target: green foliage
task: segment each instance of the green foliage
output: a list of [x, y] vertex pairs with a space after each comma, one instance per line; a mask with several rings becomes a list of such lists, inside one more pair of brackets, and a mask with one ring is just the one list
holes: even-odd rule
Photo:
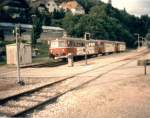
[[78, 22], [80, 18], [80, 16], [74, 16], [69, 12], [67, 13], [66, 14], [66, 15], [62, 22], [62, 24], [63, 26], [70, 35], [74, 35], [74, 32], [76, 32], [75, 27]]
[[0, 41], [4, 41], [4, 32], [1, 28], [0, 31]]
[[0, 61], [4, 60], [3, 59], [5, 47], [4, 37], [4, 33], [3, 30], [0, 29]]
[[146, 40], [149, 41], [150, 41], [150, 31], [149, 31], [146, 36]]
[[35, 47], [37, 43], [37, 39], [39, 39], [42, 32], [42, 28], [44, 19], [43, 15], [37, 12], [36, 15], [35, 17], [34, 15], [33, 22], [33, 26], [31, 38], [32, 40], [32, 46]]
[[150, 30], [150, 19], [148, 15], [142, 15], [140, 19], [140, 31], [142, 36], [145, 36], [147, 34], [148, 30], [149, 28]]
[[[100, 3], [96, 5], [91, 7], [88, 14], [82, 16], [76, 17], [78, 16], [72, 16], [72, 15], [67, 13], [64, 18], [63, 21], [62, 27], [69, 33], [67, 34], [77, 37], [83, 37], [85, 32], [89, 32], [91, 33], [91, 37], [97, 39], [114, 40], [114, 41], [118, 40], [119, 41], [124, 41], [126, 42], [128, 47], [133, 47], [137, 46], [135, 44], [136, 40], [135, 39], [134, 33], [138, 33], [143, 36], [145, 36], [147, 32], [150, 27], [150, 19], [147, 15], [145, 16], [141, 16], [141, 18], [136, 17], [133, 15], [129, 15], [124, 8], [124, 10], [119, 10], [115, 8], [113, 8], [110, 4], [108, 5], [101, 2], [98, 2]], [[83, 0], [82, 3], [85, 2], [84, 4], [87, 3]]]
[[[106, 4], [102, 2], [99, 0], [77, 0], [78, 3], [82, 5], [86, 12], [86, 15], [77, 16], [73, 16], [70, 12], [64, 13], [64, 11], [59, 11], [55, 10], [53, 13], [49, 13], [47, 7], [46, 9], [45, 5], [41, 5], [36, 9], [31, 8], [30, 9], [28, 4], [26, 4], [25, 0], [13, 0], [19, 2], [13, 2], [12, 1], [13, 5], [17, 3], [17, 5], [20, 9], [22, 7], [26, 9], [26, 14], [25, 16], [24, 12], [20, 12], [17, 9], [16, 11], [3, 9], [7, 4], [9, 2], [3, 2], [5, 1], [0, 2], [0, 21], [14, 22], [27, 23], [31, 22], [31, 14], [36, 14], [36, 18], [35, 18], [33, 23], [32, 40], [32, 44], [36, 46], [37, 39], [40, 38], [40, 35], [42, 31], [42, 25], [54, 26], [58, 26], [62, 27], [67, 31], [69, 35], [76, 37], [83, 37], [85, 32], [89, 32], [91, 33], [91, 37], [97, 39], [114, 40], [125, 41], [129, 47], [135, 47], [135, 38], [134, 33], [138, 33], [141, 36], [145, 37], [147, 33], [150, 28], [150, 18], [148, 15], [144, 15], [140, 17], [136, 17], [133, 15], [128, 14], [125, 9], [123, 10], [119, 10], [115, 8], [113, 8], [110, 4]], [[12, 19], [12, 15], [16, 13], [19, 13], [21, 19]], [[56, 1], [61, 3], [68, 0], [58, 0]], [[37, 14], [37, 9], [41, 12]], [[23, 3], [26, 5], [21, 4], [19, 3]]]
[[100, 5], [96, 5], [96, 6], [91, 8], [90, 13], [90, 15], [100, 17], [106, 17], [107, 15], [106, 8], [106, 4], [102, 4]]
[[78, 3], [82, 5], [85, 10], [86, 14], [87, 13], [89, 12], [91, 8], [100, 3], [102, 3], [98, 0], [77, 0]]
[[150, 30], [149, 28], [147, 35], [146, 36], [146, 41], [147, 39], [146, 43], [148, 48], [150, 48]]
[[65, 14], [64, 10], [61, 9], [60, 11], [56, 10], [54, 10], [54, 12], [52, 14], [52, 18], [55, 19], [60, 19], [64, 18]]

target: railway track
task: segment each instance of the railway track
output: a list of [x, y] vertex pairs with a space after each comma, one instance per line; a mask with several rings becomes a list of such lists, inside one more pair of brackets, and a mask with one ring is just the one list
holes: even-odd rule
[[[101, 77], [114, 70], [118, 69], [123, 66], [127, 64], [128, 64], [141, 56], [146, 54], [147, 53], [143, 53], [136, 55], [125, 58], [121, 60], [117, 61], [101, 66], [98, 67], [81, 73], [76, 74], [72, 76], [50, 84], [45, 85], [35, 89], [33, 89], [29, 91], [5, 98], [0, 100], [0, 116], [15, 117], [19, 117], [24, 115], [34, 110], [35, 109], [40, 107], [48, 103], [56, 100], [61, 96], [69, 92], [79, 88]], [[62, 84], [66, 81], [72, 79], [76, 78], [75, 77], [88, 72], [91, 72], [100, 68], [104, 67], [109, 66], [112, 64], [114, 64], [119, 62], [122, 61], [126, 61], [122, 64], [120, 64], [116, 67], [110, 69], [103, 73], [102, 73], [96, 77], [93, 78], [77, 86], [72, 87], [68, 87]]]
[[[62, 62], [57, 62], [51, 65], [52, 64], [46, 63], [40, 64], [27, 66], [25, 67], [21, 67], [22, 69], [21, 70], [22, 72], [27, 71], [25, 70], [29, 68], [28, 67], [36, 68], [49, 67], [54, 67], [64, 65], [68, 63], [64, 61], [60, 61]], [[12, 73], [16, 73], [16, 69], [11, 69], [13, 70], [7, 70], [7, 73], [6, 71], [1, 73], [0, 74], [0, 79], [5, 79], [5, 76]], [[113, 56], [111, 55], [106, 55], [108, 56], [104, 56], [100, 57], [100, 59], [104, 59]], [[75, 62], [79, 62], [84, 63], [85, 60], [83, 59], [78, 59], [80, 60], [76, 60]], [[89, 60], [94, 59], [92, 58], [94, 57], [90, 57], [90, 58], [87, 59]], [[118, 54], [112, 54], [116, 56]], [[8, 77], [6, 78], [11, 78], [9, 77]]]

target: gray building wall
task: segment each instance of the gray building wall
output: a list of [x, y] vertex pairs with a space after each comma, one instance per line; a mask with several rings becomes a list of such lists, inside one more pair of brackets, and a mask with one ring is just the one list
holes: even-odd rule
[[[40, 39], [45, 41], [50, 40], [53, 38], [58, 38], [62, 37], [64, 33], [64, 29], [57, 27], [43, 26], [43, 33], [41, 33], [41, 35]], [[13, 34], [13, 31], [15, 27], [15, 24], [9, 23], [0, 23], [0, 30], [1, 28], [4, 32], [4, 36], [6, 41], [11, 41], [15, 40], [15, 38]], [[31, 40], [32, 26], [33, 25], [29, 25], [21, 24], [21, 28], [26, 31], [23, 33], [22, 34], [21, 39], [30, 41]]]

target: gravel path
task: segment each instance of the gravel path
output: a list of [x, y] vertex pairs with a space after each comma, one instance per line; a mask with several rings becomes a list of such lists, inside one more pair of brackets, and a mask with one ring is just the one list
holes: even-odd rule
[[[106, 58], [100, 58], [90, 59], [87, 66], [84, 66], [84, 61], [77, 62], [73, 68], [70, 68], [66, 65], [58, 67], [50, 68], [46, 67], [38, 68], [29, 68], [21, 70], [21, 74], [25, 81], [26, 81], [27, 85], [23, 87], [15, 86], [15, 78], [16, 74], [15, 71], [4, 76], [9, 78], [5, 79], [0, 79], [0, 98], [1, 98], [37, 87], [41, 85], [61, 79], [65, 77], [79, 73], [83, 73], [70, 80], [69, 80], [61, 85], [69, 88], [76, 87], [82, 84], [84, 85], [79, 88], [67, 93], [58, 99], [56, 103], [47, 106], [39, 111], [35, 111], [30, 117], [41, 118], [41, 117], [56, 118], [92, 118], [90, 117], [97, 118], [149, 118], [150, 114], [148, 109], [150, 108], [150, 101], [149, 103], [150, 96], [148, 96], [150, 88], [149, 86], [150, 82], [149, 80], [150, 74], [145, 77], [143, 75], [143, 67], [136, 67], [137, 61], [138, 60], [128, 63], [128, 61], [110, 64], [112, 65], [110, 66], [101, 67], [103, 66], [116, 61], [132, 56], [136, 52], [126, 53], [118, 55], [113, 55]], [[114, 72], [113, 68], [119, 67]], [[60, 92], [64, 90], [60, 88]], [[85, 74], [84, 72], [89, 72]], [[89, 71], [93, 69], [93, 71]]]
[[[150, 74], [146, 76], [143, 75], [143, 67], [137, 67], [137, 60], [134, 61], [126, 65], [122, 66], [116, 70], [112, 71], [85, 85], [79, 88], [64, 95], [58, 99], [56, 103], [47, 106], [41, 110], [40, 108], [40, 111], [35, 111], [31, 116], [31, 117], [36, 118], [42, 118], [40, 117], [49, 118], [149, 118], [150, 116], [150, 110], [149, 112], [150, 106]], [[81, 77], [88, 78], [85, 76], [96, 76], [100, 73], [102, 73], [108, 69], [115, 67], [117, 65], [112, 65], [112, 67], [105, 68], [94, 71], [95, 72], [88, 73], [88, 75], [82, 75], [79, 77], [78, 84], [81, 83]], [[148, 72], [150, 73], [150, 71], [148, 68]], [[77, 84], [76, 82], [75, 85]]]
[[[74, 68], [71, 68], [66, 65], [61, 66], [57, 67], [50, 67], [32, 68], [27, 68], [21, 69], [21, 76], [24, 81], [25, 81], [26, 85], [21, 87], [18, 85], [16, 85], [16, 71], [12, 68], [2, 67], [0, 67], [0, 99], [9, 96], [34, 88], [50, 82], [50, 83], [64, 78], [75, 74], [80, 73], [91, 70], [91, 69], [96, 68], [100, 66], [102, 66], [108, 63], [110, 63], [118, 60], [118, 57], [126, 56], [127, 55], [132, 55], [129, 53], [124, 53], [120, 54], [116, 54], [103, 57], [93, 58], [95, 59], [89, 59], [88, 62], [89, 65], [88, 66], [84, 66], [84, 61], [78, 62], [76, 62]], [[9, 70], [8, 71], [8, 72], [5, 71]]]

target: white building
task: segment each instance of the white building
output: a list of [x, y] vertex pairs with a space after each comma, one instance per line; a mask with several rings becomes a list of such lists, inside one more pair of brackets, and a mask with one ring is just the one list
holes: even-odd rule
[[77, 1], [73, 0], [74, 1], [70, 1], [62, 3], [59, 7], [60, 9], [64, 9], [65, 11], [69, 11], [68, 10], [72, 12], [73, 15], [80, 15], [85, 14], [85, 10], [84, 9]]
[[45, 7], [43, 7], [44, 8], [40, 7], [40, 10], [44, 10], [43, 9], [45, 10], [45, 8], [46, 7], [47, 8], [50, 13], [54, 12], [54, 10], [59, 10], [59, 8], [57, 4], [54, 0], [28, 0], [30, 4], [31, 7], [39, 7], [40, 5], [44, 5], [46, 6]]
[[59, 8], [54, 0], [48, 0], [46, 3], [46, 7], [47, 7], [50, 13], [54, 12], [54, 10], [59, 10]]

